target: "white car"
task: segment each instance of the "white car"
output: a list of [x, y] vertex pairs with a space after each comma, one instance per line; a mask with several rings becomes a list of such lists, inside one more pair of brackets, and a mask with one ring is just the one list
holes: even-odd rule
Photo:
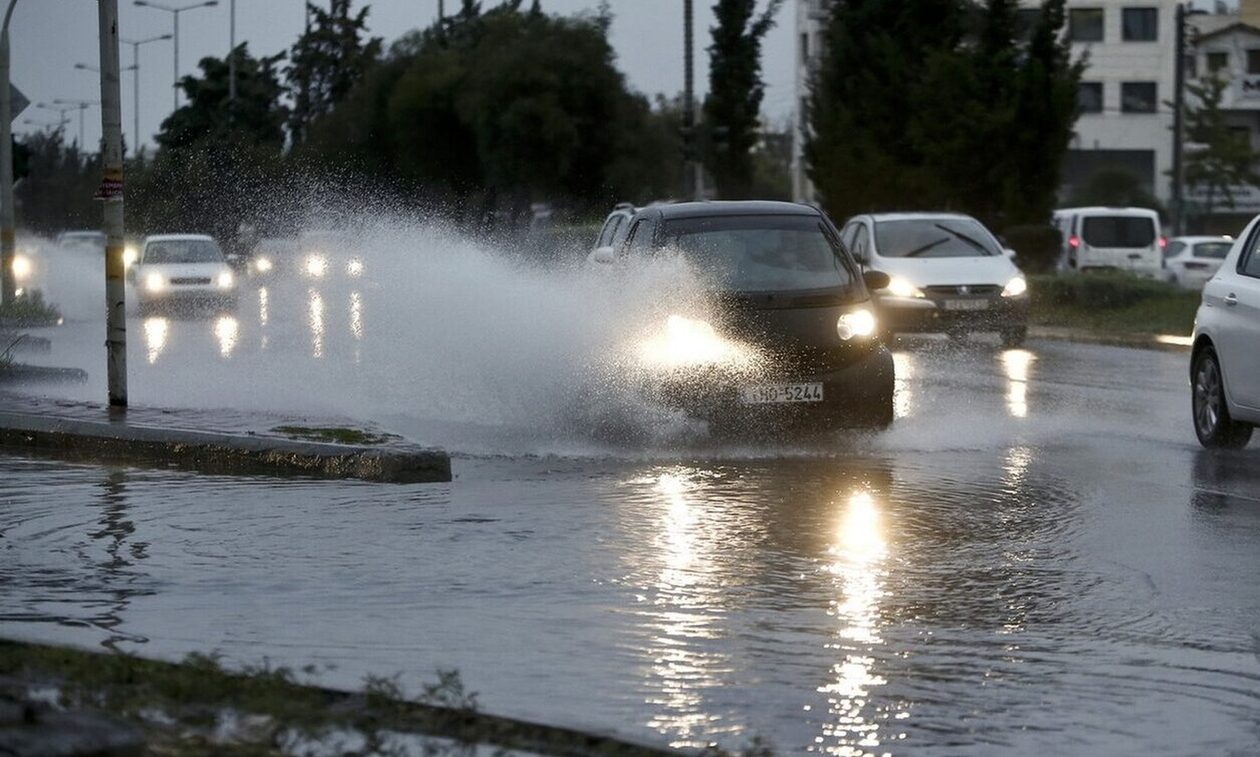
[[1107, 270], [1122, 270], [1153, 278], [1161, 278], [1163, 274], [1163, 250], [1167, 244], [1167, 239], [1161, 235], [1159, 214], [1153, 209], [1130, 207], [1082, 207], [1061, 209], [1054, 211], [1054, 222], [1061, 234], [1063, 245], [1061, 268], [1074, 271]]
[[1026, 339], [1029, 304], [1026, 279], [1011, 260], [1012, 255], [978, 220], [966, 215], [943, 213], [866, 214], [849, 220], [841, 234], [842, 242], [864, 268], [885, 272], [892, 278], [889, 286], [875, 293], [886, 333], [942, 332], [958, 337], [972, 331], [997, 331], [1006, 346], [1018, 346]]
[[146, 237], [142, 243], [135, 264], [130, 267], [128, 274], [135, 287], [138, 303], [143, 307], [162, 303], [199, 300], [234, 305], [236, 296], [236, 284], [234, 275], [220, 247], [214, 239], [206, 235], [172, 234]]
[[1256, 217], [1234, 244], [1216, 274], [1205, 285], [1195, 323], [1190, 371], [1193, 419], [1196, 435], [1205, 447], [1243, 448], [1249, 442], [1254, 424], [1260, 424], [1260, 248], [1260, 217]]
[[1185, 236], [1170, 239], [1165, 252], [1165, 265], [1169, 281], [1182, 288], [1199, 291], [1214, 276], [1233, 245], [1233, 238], [1226, 236]]

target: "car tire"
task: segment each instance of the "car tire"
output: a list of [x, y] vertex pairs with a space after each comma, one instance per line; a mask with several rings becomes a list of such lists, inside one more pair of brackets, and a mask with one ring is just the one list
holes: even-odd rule
[[1192, 419], [1197, 437], [1204, 448], [1217, 449], [1240, 449], [1246, 446], [1250, 440], [1253, 429], [1251, 425], [1235, 421], [1230, 417], [1226, 400], [1224, 383], [1218, 357], [1213, 347], [1207, 346], [1196, 353], [1191, 371]]
[[1001, 343], [1003, 348], [1008, 349], [1014, 349], [1022, 347], [1026, 341], [1028, 330], [1026, 325], [1011, 329], [1005, 329], [1000, 332]]

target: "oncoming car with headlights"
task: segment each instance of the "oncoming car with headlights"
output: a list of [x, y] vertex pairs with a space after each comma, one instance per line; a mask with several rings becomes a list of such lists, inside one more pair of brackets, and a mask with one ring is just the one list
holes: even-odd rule
[[141, 244], [135, 264], [129, 267], [128, 276], [134, 285], [138, 302], [141, 307], [151, 307], [162, 303], [203, 302], [234, 307], [236, 303], [236, 284], [235, 277], [220, 247], [214, 239], [205, 235], [173, 234], [146, 237]]
[[812, 207], [782, 202], [698, 202], [654, 206], [637, 211], [621, 249], [600, 248], [591, 259], [606, 264], [638, 257], [680, 255], [710, 290], [718, 307], [704, 314], [674, 313], [640, 339], [636, 359], [666, 402], [711, 422], [755, 429], [803, 421], [826, 426], [887, 427], [893, 420], [894, 367], [892, 357], [881, 341], [867, 287], [887, 284], [887, 277], [876, 271], [864, 275], [840, 243], [838, 232], [824, 214]]

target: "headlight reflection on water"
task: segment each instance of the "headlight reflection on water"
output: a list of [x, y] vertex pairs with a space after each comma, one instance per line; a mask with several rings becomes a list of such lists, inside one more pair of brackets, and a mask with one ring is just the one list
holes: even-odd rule
[[222, 316], [215, 322], [214, 333], [218, 341], [221, 357], [230, 358], [238, 340], [239, 326], [236, 318], [229, 316]]
[[155, 364], [166, 346], [169, 329], [169, 321], [164, 318], [146, 318], [143, 327], [147, 351], [146, 356], [148, 364]]

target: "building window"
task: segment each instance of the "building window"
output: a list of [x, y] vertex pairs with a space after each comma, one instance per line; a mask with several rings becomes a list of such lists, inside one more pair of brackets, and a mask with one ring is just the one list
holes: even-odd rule
[[1155, 42], [1158, 38], [1158, 9], [1153, 7], [1141, 7], [1137, 8], [1123, 8], [1122, 13], [1122, 37], [1123, 41], [1142, 42]]
[[1121, 86], [1121, 111], [1129, 113], [1154, 113], [1157, 109], [1157, 86], [1155, 82], [1124, 82]]
[[1078, 107], [1081, 113], [1101, 113], [1103, 109], [1103, 82], [1080, 82], [1078, 89], [1077, 98]]
[[1227, 69], [1229, 65], [1229, 54], [1226, 52], [1208, 52], [1205, 57], [1206, 66], [1208, 73], [1215, 73]]
[[1250, 49], [1246, 51], [1246, 70], [1248, 74], [1260, 74], [1260, 49]]
[[1072, 42], [1101, 42], [1104, 38], [1104, 10], [1100, 8], [1077, 8], [1069, 10], [1069, 37]]

